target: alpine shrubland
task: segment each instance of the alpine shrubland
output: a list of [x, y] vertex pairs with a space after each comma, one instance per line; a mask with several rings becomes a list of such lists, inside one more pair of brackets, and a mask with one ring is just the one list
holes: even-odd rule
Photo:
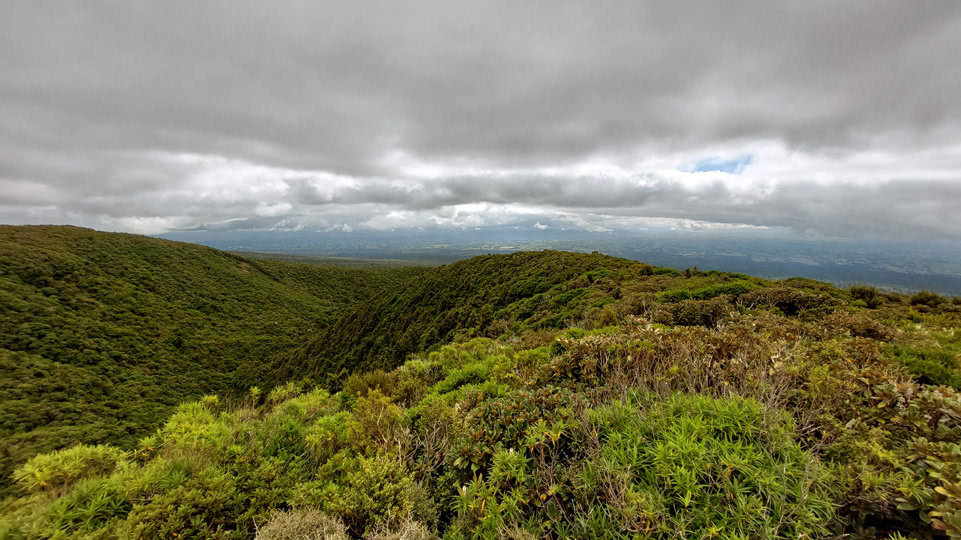
[[931, 293], [909, 297], [862, 286], [846, 290], [802, 278], [774, 281], [721, 272], [677, 271], [599, 255], [541, 252], [475, 258], [411, 276], [403, 285], [359, 303], [299, 345], [282, 352], [258, 386], [182, 403], [158, 429], [127, 448], [88, 440], [28, 459], [14, 471], [15, 493], [0, 507], [0, 538], [465, 538], [961, 538], [961, 306]]

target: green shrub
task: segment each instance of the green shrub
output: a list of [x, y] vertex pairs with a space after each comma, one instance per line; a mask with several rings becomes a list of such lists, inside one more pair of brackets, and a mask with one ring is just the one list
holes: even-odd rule
[[956, 389], [961, 389], [961, 366], [957, 355], [953, 352], [942, 350], [930, 350], [899, 346], [891, 349], [895, 357], [906, 369], [920, 381], [924, 383], [950, 386]]
[[318, 463], [323, 463], [339, 452], [349, 447], [350, 443], [348, 432], [348, 424], [353, 416], [347, 412], [341, 412], [334, 415], [318, 418], [309, 428], [305, 435], [306, 446], [312, 458]]
[[883, 411], [880, 423], [886, 428], [880, 445], [884, 453], [858, 467], [868, 468], [889, 462], [888, 470], [879, 470], [875, 477], [894, 485], [885, 487], [890, 494], [891, 504], [897, 503], [897, 510], [888, 508], [884, 518], [899, 517], [904, 530], [916, 530], [927, 538], [937, 534], [946, 534], [952, 538], [961, 538], [961, 447], [957, 446], [961, 437], [961, 393], [946, 387], [925, 387], [913, 384], [890, 385], [879, 388], [877, 410]]
[[852, 286], [849, 291], [853, 299], [864, 302], [865, 306], [870, 309], [877, 309], [883, 302], [883, 298], [879, 295], [878, 291], [875, 287], [865, 286]]
[[304, 389], [302, 385], [292, 381], [282, 384], [272, 389], [266, 398], [266, 403], [270, 405], [275, 405], [292, 398], [302, 393]]
[[658, 295], [658, 299], [662, 302], [667, 303], [673, 303], [691, 299], [691, 293], [686, 290], [673, 290], [669, 291], [666, 291]]
[[239, 522], [238, 517], [244, 515], [248, 505], [248, 495], [238, 490], [235, 477], [219, 467], [210, 467], [188, 477], [184, 483], [173, 489], [156, 494], [147, 502], [134, 505], [124, 522], [117, 527], [121, 537], [143, 538], [144, 540], [177, 538], [216, 539], [236, 538], [246, 534], [253, 525], [249, 522]]
[[391, 402], [389, 397], [382, 394], [377, 390], [372, 390], [364, 397], [359, 397], [353, 412], [353, 417], [347, 422], [347, 436], [354, 448], [361, 452], [377, 453], [378, 450], [385, 452], [400, 452], [406, 441], [405, 434], [402, 429], [402, 413], [399, 407]]
[[515, 300], [529, 297], [541, 293], [545, 292], [549, 289], [549, 285], [536, 279], [532, 278], [518, 281], [511, 288], [509, 295], [510, 299]]
[[534, 389], [523, 389], [515, 390], [502, 397], [486, 399], [471, 411], [466, 421], [467, 433], [454, 442], [447, 457], [449, 466], [461, 472], [461, 478], [467, 480], [477, 471], [486, 470], [493, 455], [501, 449], [522, 448], [526, 446], [533, 429], [541, 423], [567, 435], [560, 442], [569, 441], [571, 432], [569, 427], [574, 421], [574, 408], [577, 398], [571, 390], [548, 385]]
[[276, 404], [268, 415], [272, 418], [279, 418], [286, 417], [301, 422], [308, 423], [318, 417], [336, 413], [339, 408], [338, 401], [325, 390], [321, 389], [315, 389], [307, 393], [290, 396], [285, 400]]
[[109, 523], [119, 521], [127, 515], [132, 505], [124, 496], [118, 481], [111, 481], [101, 477], [88, 479], [80, 483], [66, 495], [56, 500], [47, 512], [47, 518], [49, 525], [53, 530], [71, 535], [80, 535], [93, 532]]
[[123, 480], [124, 497], [128, 500], [148, 500], [155, 495], [174, 489], [186, 482], [190, 473], [186, 462], [160, 457], [155, 457], [139, 468], [130, 471]]
[[446, 377], [432, 388], [432, 392], [440, 394], [446, 394], [466, 385], [483, 383], [487, 380], [494, 362], [489, 359], [468, 364], [451, 371]]
[[370, 530], [376, 525], [394, 518], [401, 518], [415, 511], [415, 504], [418, 500], [417, 487], [413, 480], [396, 457], [380, 455], [369, 458], [361, 457], [355, 460], [344, 461], [334, 475], [321, 474], [322, 478], [298, 485], [294, 501], [298, 505], [316, 507], [325, 513], [343, 520], [352, 535], [361, 535]]
[[798, 288], [788, 286], [763, 288], [752, 291], [740, 296], [738, 302], [746, 307], [768, 306], [777, 308], [787, 316], [798, 316], [804, 311], [820, 309], [829, 309], [837, 303], [832, 297], [818, 293], [814, 293]]
[[931, 308], [935, 308], [946, 302], [945, 298], [935, 293], [928, 291], [921, 291], [910, 297], [910, 304], [913, 306], [925, 306]]
[[786, 414], [766, 410], [754, 400], [736, 398], [716, 399], [703, 396], [678, 394], [645, 406], [621, 403], [592, 410], [591, 422], [602, 436], [601, 453], [584, 465], [580, 483], [593, 502], [594, 516], [585, 516], [585, 529], [590, 529], [589, 521], [599, 519], [612, 529], [659, 538], [803, 538], [824, 534], [833, 511], [828, 477], [819, 463], [796, 444], [793, 424]]
[[[427, 393], [431, 385], [436, 382], [441, 373], [440, 365], [422, 361], [410, 361], [396, 371], [397, 380], [392, 395], [397, 403], [407, 407], [415, 406]], [[408, 367], [408, 364], [414, 364], [419, 367]]]
[[508, 450], [498, 449], [492, 457], [492, 464], [489, 475], [485, 478], [479, 474], [470, 482], [460, 487], [455, 505], [458, 512], [455, 528], [466, 531], [471, 531], [474, 538], [482, 538], [494, 536], [511, 526], [523, 521], [525, 516], [537, 513], [539, 504], [545, 502], [538, 499], [534, 479], [534, 465], [526, 452], [513, 449]]
[[709, 328], [716, 328], [719, 322], [732, 312], [732, 307], [726, 296], [709, 300], [684, 300], [672, 305], [663, 312], [654, 317], [656, 321], [665, 324], [684, 326], [703, 326]]
[[188, 459], [202, 467], [220, 460], [234, 439], [234, 433], [218, 416], [200, 402], [182, 404], [157, 434], [163, 444], [160, 450], [163, 454], [171, 457]]
[[68, 490], [79, 481], [99, 475], [108, 475], [127, 462], [127, 453], [116, 448], [103, 445], [79, 445], [47, 454], [37, 455], [15, 471], [14, 478], [19, 486], [29, 492], [47, 491], [57, 493], [61, 493]]
[[921, 510], [922, 519], [933, 529], [942, 532], [952, 539], [961, 539], [961, 447], [958, 443], [930, 442], [922, 437], [913, 441], [911, 445], [915, 462], [928, 481], [928, 485], [921, 489], [911, 501], [902, 503], [901, 509]]
[[732, 282], [714, 283], [698, 288], [690, 289], [669, 290], [658, 294], [658, 298], [663, 302], [668, 303], [673, 303], [688, 300], [708, 300], [717, 297], [726, 295], [736, 297], [749, 292], [758, 288], [757, 284], [751, 281], [742, 280]]
[[366, 395], [368, 391], [375, 389], [386, 395], [392, 395], [394, 387], [396, 383], [394, 376], [382, 370], [375, 370], [368, 372], [351, 374], [344, 383], [343, 388], [344, 393], [353, 397]]
[[832, 333], [847, 331], [854, 337], [861, 337], [884, 342], [889, 341], [896, 335], [890, 327], [862, 312], [851, 312], [839, 310], [824, 319], [824, 326]]

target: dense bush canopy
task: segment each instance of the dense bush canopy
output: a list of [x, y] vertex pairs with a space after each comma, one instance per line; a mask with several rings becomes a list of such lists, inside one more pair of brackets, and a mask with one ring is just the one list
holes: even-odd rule
[[304, 340], [347, 307], [418, 273], [413, 269], [373, 270], [335, 268], [248, 259], [199, 246], [132, 235], [103, 233], [72, 227], [0, 227], [0, 494], [14, 465], [37, 453], [81, 442], [117, 444], [127, 448], [156, 427], [178, 403], [209, 393], [230, 394], [260, 383], [270, 371], [270, 359]]
[[[859, 286], [848, 291], [806, 279], [772, 281], [721, 272], [675, 271], [599, 255], [542, 252], [482, 257], [403, 277], [369, 277], [396, 285], [358, 304], [333, 324], [320, 324], [314, 336], [248, 375], [266, 386], [185, 402], [154, 432], [125, 447], [78, 435], [80, 444], [35, 456], [16, 467], [14, 494], [0, 505], [0, 538], [517, 538], [832, 538], [961, 537], [961, 309], [954, 302], [921, 300]], [[301, 279], [304, 290], [316, 295], [311, 270], [290, 268], [286, 279]], [[27, 365], [33, 352], [16, 352], [14, 366]], [[299, 382], [271, 383], [282, 376]]]

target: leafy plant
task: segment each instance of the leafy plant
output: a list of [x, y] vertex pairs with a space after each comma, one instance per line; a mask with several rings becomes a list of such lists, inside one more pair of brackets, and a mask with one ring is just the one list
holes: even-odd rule
[[792, 421], [783, 413], [766, 411], [755, 401], [735, 398], [717, 399], [701, 396], [677, 394], [665, 400], [647, 404], [619, 403], [592, 411], [591, 423], [601, 435], [602, 445], [598, 456], [585, 464], [581, 482], [599, 512], [606, 514], [620, 529], [656, 537], [687, 537], [706, 538], [724, 536], [782, 538], [808, 537], [823, 534], [833, 512], [829, 477], [824, 468], [795, 442]]

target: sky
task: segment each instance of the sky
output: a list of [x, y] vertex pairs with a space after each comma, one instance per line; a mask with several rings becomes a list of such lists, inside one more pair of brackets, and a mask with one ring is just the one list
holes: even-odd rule
[[147, 234], [184, 230], [372, 230], [480, 227], [524, 223], [541, 230], [563, 224], [598, 233], [682, 222], [705, 228], [777, 228], [829, 237], [961, 240], [961, 2], [954, 0], [671, 1], [302, 2], [229, 0], [144, 2], [0, 0], [0, 224], [60, 223]]

